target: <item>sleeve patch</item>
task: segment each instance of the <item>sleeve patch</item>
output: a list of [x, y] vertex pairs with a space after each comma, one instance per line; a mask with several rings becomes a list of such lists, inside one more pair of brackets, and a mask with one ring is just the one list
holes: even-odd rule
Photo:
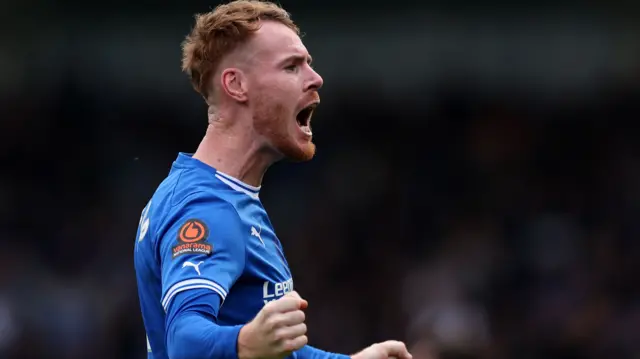
[[210, 243], [206, 242], [209, 236], [209, 228], [202, 220], [196, 219], [189, 219], [179, 229], [177, 237], [178, 244], [172, 247], [172, 258], [174, 259], [184, 254], [200, 254], [209, 255], [213, 252], [213, 247]]

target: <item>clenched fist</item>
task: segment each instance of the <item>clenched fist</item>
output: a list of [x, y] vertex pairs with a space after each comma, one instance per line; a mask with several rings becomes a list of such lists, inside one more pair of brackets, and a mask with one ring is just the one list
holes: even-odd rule
[[404, 343], [397, 341], [387, 341], [380, 343], [374, 344], [358, 353], [350, 357], [353, 359], [392, 359], [390, 358], [399, 359], [412, 359], [411, 355], [408, 351]]
[[240, 331], [238, 339], [238, 355], [240, 359], [282, 359], [306, 345], [308, 341], [306, 334], [305, 314], [303, 311], [309, 304], [295, 292], [291, 292], [279, 299], [267, 303], [252, 321], [245, 325]]

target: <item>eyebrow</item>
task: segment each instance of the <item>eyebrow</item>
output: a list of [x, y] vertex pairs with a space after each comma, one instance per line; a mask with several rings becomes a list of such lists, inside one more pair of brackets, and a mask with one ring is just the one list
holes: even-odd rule
[[311, 55], [304, 55], [296, 54], [286, 57], [282, 62], [282, 63], [286, 63], [292, 61], [292, 60], [299, 61], [301, 62], [306, 60], [307, 64], [311, 65], [313, 61], [313, 59]]

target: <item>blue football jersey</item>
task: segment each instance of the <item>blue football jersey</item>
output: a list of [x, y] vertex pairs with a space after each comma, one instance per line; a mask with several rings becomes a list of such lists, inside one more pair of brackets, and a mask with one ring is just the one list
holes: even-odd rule
[[259, 198], [259, 188], [248, 185], [211, 167], [181, 152], [174, 163], [168, 176], [160, 185], [142, 212], [139, 224], [134, 251], [134, 259], [141, 310], [147, 336], [148, 358], [167, 359], [165, 324], [167, 308], [178, 293], [195, 288], [209, 290], [219, 295], [222, 304], [217, 313], [217, 324], [225, 326], [245, 324], [254, 318], [266, 302], [277, 299], [293, 290], [293, 280], [280, 243]]

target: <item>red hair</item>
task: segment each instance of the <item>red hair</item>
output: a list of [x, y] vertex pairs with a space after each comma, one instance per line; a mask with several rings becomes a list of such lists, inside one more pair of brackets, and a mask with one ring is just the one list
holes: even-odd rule
[[299, 34], [299, 29], [291, 19], [289, 13], [276, 4], [270, 2], [254, 0], [236, 0], [224, 5], [220, 5], [210, 12], [196, 15], [194, 27], [183, 43], [182, 69], [189, 77], [195, 90], [206, 98], [211, 93], [211, 76], [217, 69], [222, 59], [240, 45], [248, 41], [251, 35], [260, 28], [260, 22], [264, 20], [275, 21], [285, 25]]

